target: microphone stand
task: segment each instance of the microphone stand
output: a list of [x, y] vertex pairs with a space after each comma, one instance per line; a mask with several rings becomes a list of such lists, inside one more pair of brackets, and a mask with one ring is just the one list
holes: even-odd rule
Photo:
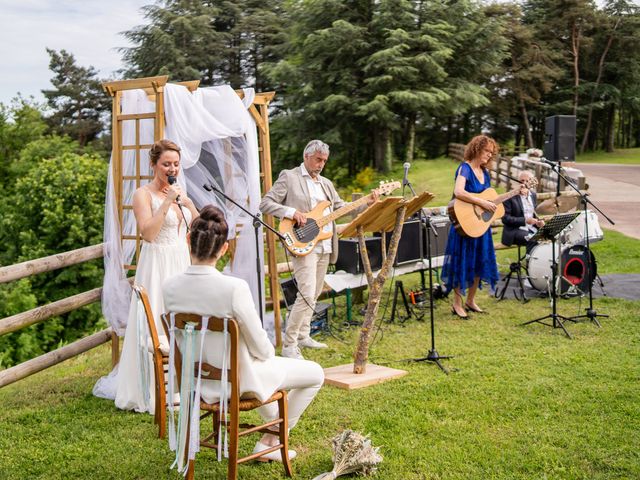
[[[612, 225], [616, 223], [611, 219], [590, 200], [588, 198], [588, 193], [583, 193], [568, 179], [561, 172], [562, 168], [560, 163], [554, 163], [544, 159], [545, 163], [549, 164], [552, 170], [556, 172], [558, 176], [558, 197], [559, 195], [559, 189], [560, 177], [568, 185], [579, 194], [583, 208], [583, 212], [585, 216], [585, 227], [586, 247], [588, 255], [588, 259], [586, 263], [586, 273], [588, 282], [589, 304], [585, 314], [569, 317], [569, 320], [576, 321], [577, 319], [586, 318], [601, 328], [601, 324], [598, 321], [597, 317], [604, 317], [608, 319], [609, 315], [597, 313], [593, 305], [593, 298], [591, 274], [591, 256], [589, 235], [588, 228], [587, 204], [591, 205], [597, 211]], [[593, 279], [595, 282], [595, 274]]]
[[248, 215], [253, 221], [255, 239], [256, 255], [256, 269], [258, 284], [258, 296], [260, 320], [264, 328], [263, 300], [263, 294], [262, 289], [263, 279], [261, 273], [262, 269], [260, 260], [259, 249], [259, 230], [260, 226], [264, 226], [282, 240], [284, 240], [283, 236], [279, 232], [269, 225], [262, 221], [259, 214], [255, 215], [250, 212], [227, 195], [214, 185], [212, 183], [208, 184], [204, 184], [203, 188], [210, 192], [215, 192], [223, 197], [227, 200], [235, 205]]
[[[429, 279], [429, 305], [430, 319], [431, 341], [431, 348], [425, 357], [415, 358], [408, 360], [414, 362], [422, 362], [426, 361], [435, 363], [446, 375], [450, 373], [442, 364], [439, 360], [454, 358], [451, 356], [442, 356], [437, 352], [435, 344], [434, 302], [433, 293], [432, 263], [431, 246], [431, 231], [436, 237], [439, 235], [431, 223], [430, 217], [426, 216], [422, 208], [420, 208], [419, 213], [421, 225], [424, 222], [426, 232]], [[402, 183], [407, 185], [414, 196], [417, 196], [415, 191], [410, 181], [407, 179]], [[422, 240], [420, 241], [421, 249], [423, 248]]]

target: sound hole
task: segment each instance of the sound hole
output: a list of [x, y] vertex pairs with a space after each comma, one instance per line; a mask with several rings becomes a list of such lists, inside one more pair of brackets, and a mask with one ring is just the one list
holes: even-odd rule
[[294, 229], [295, 234], [298, 241], [304, 243], [312, 241], [319, 233], [319, 227], [314, 219], [308, 218], [307, 222], [304, 226]]
[[484, 212], [483, 210], [482, 217], [483, 221], [487, 222], [490, 221], [493, 215], [493, 213], [485, 210]]

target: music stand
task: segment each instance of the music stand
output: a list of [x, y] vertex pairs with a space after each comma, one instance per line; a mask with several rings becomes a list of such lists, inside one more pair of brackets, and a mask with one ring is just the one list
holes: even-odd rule
[[[403, 225], [408, 215], [416, 212], [425, 204], [433, 198], [432, 194], [427, 192], [409, 201], [396, 197], [389, 197], [377, 202], [353, 220], [344, 230], [342, 236], [357, 234], [360, 247], [360, 253], [369, 287], [369, 298], [367, 308], [354, 358], [353, 374], [360, 374], [365, 373], [370, 337], [375, 321], [385, 283], [394, 262]], [[376, 277], [373, 276], [364, 238], [364, 231], [375, 232], [379, 231], [383, 232], [392, 231], [389, 249], [385, 256], [386, 247], [382, 248], [384, 258], [382, 266]]]
[[[520, 325], [527, 325], [533, 323], [538, 323], [555, 328], [561, 328], [568, 337], [572, 338], [562, 322], [571, 319], [557, 313], [557, 273], [559, 254], [556, 257], [556, 238], [581, 212], [572, 212], [574, 213], [560, 214], [553, 217], [531, 237], [530, 241], [551, 240], [552, 248], [551, 260], [552, 278], [550, 292], [552, 300], [552, 313], [542, 317], [532, 320], [526, 322]], [[545, 319], [551, 319], [553, 323], [544, 323]]]

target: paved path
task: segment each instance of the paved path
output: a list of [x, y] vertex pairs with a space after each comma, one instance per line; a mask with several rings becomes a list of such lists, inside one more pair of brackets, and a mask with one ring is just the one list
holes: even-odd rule
[[578, 162], [575, 166], [583, 172], [589, 186], [590, 199], [595, 204], [614, 221], [615, 225], [611, 224], [599, 214], [599, 221], [602, 228], [612, 229], [634, 238], [640, 239], [640, 165], [600, 164], [582, 164]]

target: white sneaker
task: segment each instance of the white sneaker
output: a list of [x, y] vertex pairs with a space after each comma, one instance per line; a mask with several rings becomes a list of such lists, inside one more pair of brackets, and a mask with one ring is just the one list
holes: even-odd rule
[[304, 358], [301, 353], [299, 347], [296, 345], [293, 345], [289, 346], [285, 346], [282, 348], [281, 355], [283, 357], [292, 358], [297, 359], [304, 360]]
[[[282, 462], [282, 455], [280, 450], [277, 450], [266, 454], [256, 459], [258, 461], [266, 462], [271, 461]], [[253, 452], [254, 454], [267, 449], [270, 447], [258, 441], [255, 446]], [[297, 455], [296, 451], [289, 449], [288, 452], [289, 460], [293, 460]]]
[[319, 342], [315, 340], [310, 337], [309, 337], [299, 340], [298, 341], [298, 345], [308, 348], [315, 348], [319, 349], [324, 348], [328, 348], [327, 344]]

